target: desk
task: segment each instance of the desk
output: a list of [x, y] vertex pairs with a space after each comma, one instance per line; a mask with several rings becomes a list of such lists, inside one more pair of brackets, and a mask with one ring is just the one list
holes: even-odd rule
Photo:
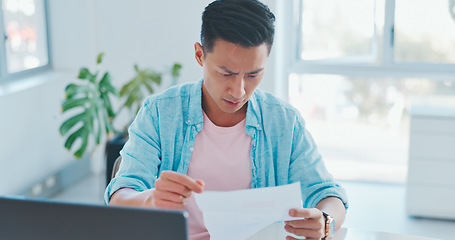
[[[358, 229], [346, 228], [340, 228], [335, 234], [333, 240], [437, 240], [433, 238], [422, 237], [409, 235], [405, 235], [392, 233], [379, 232], [369, 231], [363, 231]], [[274, 223], [247, 239], [250, 240], [284, 240], [288, 234], [284, 229], [284, 223]]]

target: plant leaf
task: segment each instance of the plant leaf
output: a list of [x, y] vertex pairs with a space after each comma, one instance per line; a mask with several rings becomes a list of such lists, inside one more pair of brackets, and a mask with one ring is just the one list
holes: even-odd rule
[[96, 72], [96, 73], [91, 75], [88, 80], [91, 81], [89, 82], [95, 85], [96, 85], [96, 80], [98, 76], [98, 72]]
[[85, 117], [86, 113], [85, 111], [68, 119], [63, 123], [62, 124], [60, 128], [60, 134], [63, 136], [67, 134], [71, 128], [72, 128], [80, 121]]
[[131, 109], [132, 105], [139, 99], [142, 99], [142, 92], [141, 94], [139, 86], [135, 86], [134, 90], [133, 88], [132, 90], [128, 96], [124, 104], [126, 106]]
[[115, 95], [116, 96], [118, 96], [118, 93], [116, 89], [111, 83], [111, 77], [109, 73], [107, 72], [106, 72], [101, 80], [99, 84], [99, 92], [102, 93], [106, 94], [109, 92]]
[[147, 90], [149, 94], [153, 94], [154, 91], [152, 87], [148, 82], [144, 82], [144, 84], [143, 84]]
[[107, 111], [101, 111], [102, 118], [104, 123], [106, 133], [109, 133], [114, 131], [113, 127], [106, 112]]
[[172, 69], [171, 73], [172, 77], [179, 77], [180, 75], [180, 70], [182, 69], [182, 65], [178, 63], [175, 63], [172, 68]]
[[126, 93], [130, 92], [130, 88], [132, 88], [133, 87], [135, 83], [135, 79], [132, 79], [132, 80], [123, 86], [120, 91], [120, 96], [123, 97]]
[[80, 120], [76, 123], [81, 122], [83, 122], [82, 123], [81, 127], [69, 135], [66, 142], [65, 143], [65, 148], [69, 149], [70, 151], [74, 144], [77, 139], [81, 139], [81, 145], [79, 149], [74, 153], [74, 156], [79, 159], [81, 157], [82, 157], [87, 147], [89, 139], [90, 134], [92, 131], [91, 127], [90, 127], [92, 122], [92, 118], [88, 109], [84, 109], [86, 110], [82, 113], [83, 117], [79, 119]]
[[151, 74], [150, 75], [149, 73], [148, 78], [154, 82], [158, 85], [161, 84], [161, 80], [162, 78], [161, 74], [153, 73]]
[[81, 136], [83, 131], [84, 131], [84, 127], [83, 126], [77, 130], [70, 135], [67, 139], [64, 146], [70, 151], [76, 139]]
[[70, 84], [65, 88], [65, 96], [68, 100], [68, 98], [72, 98], [77, 95], [80, 94], [88, 94], [93, 91], [92, 90], [89, 86], [85, 85], [81, 85], [73, 84], [74, 83]]
[[105, 108], [107, 112], [109, 117], [112, 118], [114, 118], [116, 115], [114, 111], [113, 110], [109, 97], [106, 95], [101, 95], [100, 97], [102, 98], [104, 107]]
[[97, 127], [96, 140], [96, 144], [99, 145], [101, 141], [102, 129], [103, 131], [101, 121], [98, 117], [97, 119]]
[[104, 53], [102, 52], [99, 54], [98, 54], [96, 62], [98, 63], [96, 64], [100, 64], [101, 63], [104, 56]]
[[87, 147], [88, 143], [89, 132], [85, 131], [81, 134], [80, 138], [82, 139], [82, 143], [80, 147], [74, 154], [74, 156], [78, 159], [80, 159], [84, 154]]
[[81, 79], [90, 79], [92, 76], [93, 78], [93, 76], [88, 69], [84, 67], [85, 68], [81, 68], [78, 74], [78, 78]]
[[157, 85], [161, 84], [162, 78], [161, 73], [156, 72], [151, 69], [145, 69], [141, 70], [138, 65], [134, 65], [134, 67], [136, 74], [132, 79], [121, 88], [120, 93], [120, 97], [124, 98], [123, 106], [127, 107], [131, 110], [135, 110], [140, 108], [142, 104], [144, 97], [144, 88], [148, 95], [154, 93], [153, 84], [157, 84]]
[[77, 107], [81, 107], [85, 106], [90, 103], [90, 98], [88, 97], [84, 97], [80, 98], [73, 98], [64, 100], [61, 106], [62, 106], [62, 112], [65, 112], [70, 109]]

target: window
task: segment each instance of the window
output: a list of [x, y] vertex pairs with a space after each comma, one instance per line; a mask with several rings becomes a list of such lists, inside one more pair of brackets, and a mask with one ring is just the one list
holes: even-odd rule
[[284, 91], [281, 95], [286, 97], [300, 111], [322, 154], [329, 170], [338, 179], [405, 183], [407, 171], [409, 136], [409, 117], [413, 107], [424, 105], [437, 108], [455, 108], [455, 50], [455, 8], [455, 0], [295, 0], [281, 2], [279, 8], [285, 18], [281, 24], [286, 29], [282, 40], [282, 50], [291, 52], [283, 55], [282, 71]]
[[0, 30], [0, 80], [7, 79], [32, 70], [44, 68], [49, 65], [49, 60], [46, 15], [46, 7], [45, 0], [0, 0], [1, 4], [0, 19], [1, 19]]
[[[320, 1], [314, 0], [307, 0], [302, 2], [301, 25], [300, 29], [301, 33], [300, 38], [300, 58], [304, 60], [338, 59], [342, 58], [345, 60], [349, 59], [354, 60], [372, 61], [377, 53], [376, 44], [376, 37], [375, 0], [369, 0], [360, 1], [356, 0], [343, 0], [345, 1], [331, 0]], [[363, 9], [363, 11], [355, 11], [358, 9]]]
[[432, 63], [455, 64], [455, 51], [452, 50], [455, 48], [455, 1], [451, 0], [438, 0], [434, 1], [416, 0], [401, 0], [396, 1], [395, 12], [395, 46], [394, 59], [398, 62], [425, 62]]

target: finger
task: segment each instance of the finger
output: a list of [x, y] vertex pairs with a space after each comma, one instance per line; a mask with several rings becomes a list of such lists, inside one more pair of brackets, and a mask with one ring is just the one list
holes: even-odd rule
[[314, 218], [318, 218], [322, 217], [322, 212], [318, 209], [314, 208], [310, 208], [298, 209], [294, 208], [289, 210], [289, 214], [291, 217], [295, 217]]
[[154, 199], [159, 199], [172, 202], [182, 204], [180, 203], [185, 203], [186, 199], [186, 198], [178, 194], [172, 192], [162, 191], [155, 189], [154, 193], [153, 191]]
[[204, 188], [205, 184], [203, 180], [196, 180], [197, 183], [203, 188]]
[[162, 177], [169, 180], [180, 184], [183, 185], [188, 188], [188, 189], [197, 193], [201, 193], [203, 190], [203, 186], [200, 185], [201, 181], [203, 185], [203, 183], [201, 180], [199, 184], [197, 181], [186, 175], [182, 174], [172, 171], [163, 171], [161, 174], [160, 178]]
[[306, 238], [306, 239], [310, 238], [314, 238], [318, 239], [323, 237], [323, 234], [321, 229], [316, 230], [314, 229], [297, 228], [293, 228], [293, 227], [289, 225], [285, 225], [285, 230], [288, 232], [298, 236], [302, 236]]
[[156, 180], [155, 185], [155, 189], [162, 191], [171, 192], [177, 194], [186, 198], [190, 197], [192, 193], [192, 191], [183, 185], [180, 184], [169, 180], [160, 178], [161, 179]]
[[301, 220], [285, 221], [286, 224], [296, 228], [316, 229], [321, 229], [325, 227], [324, 225], [324, 221], [320, 221], [319, 219], [309, 218]]

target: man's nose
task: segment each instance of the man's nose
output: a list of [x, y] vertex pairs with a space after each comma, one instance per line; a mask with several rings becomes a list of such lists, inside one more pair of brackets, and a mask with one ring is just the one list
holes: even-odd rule
[[246, 93], [244, 87], [244, 80], [243, 76], [237, 76], [231, 85], [231, 89], [230, 94], [235, 98], [238, 100], [240, 100], [245, 94]]

